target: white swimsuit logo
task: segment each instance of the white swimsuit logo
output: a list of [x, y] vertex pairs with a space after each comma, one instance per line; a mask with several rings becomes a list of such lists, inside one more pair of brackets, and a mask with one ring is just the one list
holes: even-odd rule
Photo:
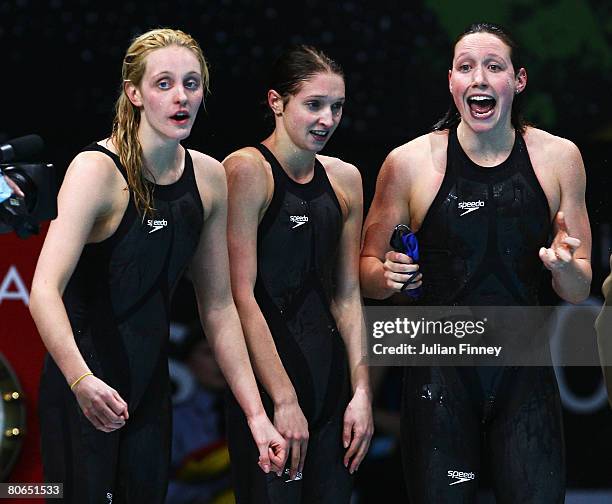
[[307, 223], [308, 223], [309, 219], [308, 216], [304, 215], [300, 216], [301, 215], [291, 215], [289, 220], [295, 224], [291, 229], [294, 229]]
[[474, 480], [476, 475], [472, 472], [468, 473], [454, 470], [449, 470], [447, 474], [449, 478], [458, 480], [448, 484], [451, 486], [469, 481]]
[[460, 214], [460, 217], [477, 210], [480, 208], [485, 206], [485, 202], [481, 200], [477, 200], [479, 201], [474, 201], [458, 202], [458, 210], [464, 210], [464, 212]]
[[106, 495], [107, 501], [108, 499], [108, 504], [112, 504], [113, 494], [109, 492]]
[[153, 220], [149, 219], [148, 221], [147, 219], [147, 225], [152, 228], [151, 229], [148, 234], [150, 234], [163, 228], [167, 226], [168, 222], [164, 219], [160, 220]]

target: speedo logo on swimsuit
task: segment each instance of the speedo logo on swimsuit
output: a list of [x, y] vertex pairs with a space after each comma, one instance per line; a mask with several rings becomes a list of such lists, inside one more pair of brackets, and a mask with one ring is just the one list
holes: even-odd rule
[[307, 223], [308, 223], [309, 220], [308, 216], [304, 215], [300, 216], [301, 215], [291, 215], [290, 217], [290, 221], [295, 224], [291, 229], [294, 229]]
[[465, 210], [459, 216], [463, 216], [469, 213], [477, 210], [480, 208], [485, 206], [485, 202], [481, 200], [477, 200], [479, 201], [474, 201], [458, 202], [458, 210]]
[[476, 475], [472, 472], [468, 473], [454, 470], [449, 470], [447, 474], [450, 479], [458, 480], [448, 484], [451, 486], [469, 481], [474, 480]]
[[167, 226], [168, 222], [164, 219], [160, 220], [154, 220], [151, 219], [147, 220], [147, 225], [152, 229], [149, 231], [149, 235], [150, 234], [163, 228]]

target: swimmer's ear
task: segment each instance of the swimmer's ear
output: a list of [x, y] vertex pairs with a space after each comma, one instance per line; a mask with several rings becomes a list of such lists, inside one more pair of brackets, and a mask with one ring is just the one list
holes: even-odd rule
[[268, 92], [267, 98], [268, 104], [272, 111], [274, 115], [278, 117], [282, 115], [284, 108], [284, 103], [281, 95], [276, 91], [271, 88]]
[[143, 106], [142, 99], [140, 92], [137, 86], [129, 80], [124, 80], [123, 86], [124, 92], [129, 100], [134, 106], [139, 108]]
[[527, 73], [525, 69], [526, 68], [520, 68], [515, 77], [515, 94], [519, 94], [520, 93], [525, 89], [527, 82]]

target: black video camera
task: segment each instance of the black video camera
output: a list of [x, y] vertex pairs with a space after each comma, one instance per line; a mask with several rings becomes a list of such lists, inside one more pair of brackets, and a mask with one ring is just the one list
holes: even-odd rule
[[37, 135], [28, 135], [10, 141], [0, 146], [0, 177], [4, 175], [18, 186], [26, 197], [21, 197], [15, 194], [0, 202], [0, 233], [7, 233], [13, 231], [21, 238], [26, 238], [39, 232], [39, 223], [48, 220], [54, 219], [57, 215], [57, 183], [54, 165], [46, 163], [21, 162], [43, 149], [43, 140]]

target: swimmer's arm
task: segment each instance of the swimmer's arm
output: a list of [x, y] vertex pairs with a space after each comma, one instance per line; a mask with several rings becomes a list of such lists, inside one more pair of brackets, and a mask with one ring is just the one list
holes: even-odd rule
[[[237, 310], [232, 297], [226, 233], [227, 215], [227, 188], [224, 170], [220, 163], [200, 153], [193, 153], [197, 180], [205, 211], [205, 219], [198, 247], [190, 266], [201, 322], [216, 359], [233, 393], [244, 412], [260, 452], [259, 464], [266, 473], [271, 469], [280, 470], [286, 457], [285, 444], [268, 419], [262, 404], [251, 366]], [[268, 461], [268, 444], [272, 450]]]
[[579, 150], [576, 146], [567, 140], [559, 139], [561, 143], [559, 147], [558, 178], [560, 190], [560, 202], [559, 211], [554, 221], [554, 239], [551, 247], [540, 254], [545, 264], [552, 272], [552, 285], [556, 293], [565, 300], [572, 303], [579, 303], [589, 296], [592, 276], [590, 256], [591, 252], [591, 233], [585, 200], [586, 178], [584, 166]]
[[[101, 161], [101, 153], [86, 152], [78, 155], [69, 167], [58, 195], [58, 216], [50, 225], [37, 265], [32, 285], [29, 308], [46, 348], [70, 385], [75, 383], [77, 379], [90, 371], [76, 344], [66, 310], [62, 300], [62, 296], [96, 221], [112, 211], [116, 198], [124, 185], [114, 166], [109, 167], [109, 161]], [[128, 417], [127, 405], [116, 391], [96, 377], [88, 376], [77, 384], [73, 390], [85, 415], [98, 430], [109, 432], [122, 426]]]
[[257, 274], [257, 234], [260, 213], [266, 203], [268, 190], [264, 167], [250, 160], [239, 157], [230, 157], [224, 161], [228, 184], [228, 240], [232, 289], [243, 327], [248, 347], [256, 374], [275, 404], [297, 402], [297, 397], [293, 386], [282, 364], [269, 328], [254, 295], [254, 290]]
[[338, 252], [338, 259], [335, 274], [335, 289], [330, 308], [335, 320], [347, 351], [353, 396], [344, 414], [343, 431], [343, 444], [345, 449], [344, 464], [351, 474], [357, 470], [367, 451], [373, 434], [372, 401], [368, 369], [361, 346], [365, 340], [365, 326], [362, 307], [359, 277], [359, 247], [363, 208], [363, 201], [361, 177], [357, 169], [351, 165], [343, 163], [344, 168], [338, 173], [336, 179], [347, 204], [347, 212], [343, 226]]
[[[226, 229], [227, 209], [226, 204], [227, 190], [221, 166], [208, 162], [204, 169], [208, 172], [205, 180], [198, 184], [205, 208], [205, 220], [198, 247], [191, 264], [190, 271], [197, 299], [198, 308], [204, 331], [224, 375], [247, 417], [262, 414], [263, 408], [251, 368], [238, 314], [232, 297], [229, 276], [229, 264], [227, 252]], [[211, 171], [217, 172], [212, 176]]]
[[271, 196], [270, 183], [267, 176], [266, 168], [257, 157], [234, 155], [224, 160], [228, 183], [229, 197], [228, 240], [232, 289], [242, 324], [253, 367], [259, 380], [274, 403], [274, 425], [289, 444], [292, 456], [290, 479], [295, 478], [298, 471], [302, 471], [306, 454], [308, 439], [308, 424], [299, 404], [297, 394], [280, 358], [268, 325], [254, 295], [254, 290], [257, 274], [257, 231], [260, 218]]
[[77, 347], [62, 299], [65, 288], [74, 270], [96, 220], [101, 216], [110, 211], [112, 204], [111, 191], [100, 190], [114, 185], [113, 173], [96, 158], [96, 153], [86, 152], [78, 155], [69, 166], [58, 195], [58, 216], [51, 223], [38, 260], [33, 280], [29, 308], [45, 346], [64, 375], [67, 382], [72, 383], [89, 369]]
[[342, 175], [336, 178], [347, 203], [347, 212], [343, 225], [338, 251], [338, 257], [335, 273], [335, 288], [331, 304], [331, 311], [347, 349], [351, 374], [353, 393], [359, 390], [370, 396], [370, 390], [367, 366], [362, 357], [362, 337], [365, 337], [365, 330], [361, 298], [359, 275], [359, 249], [360, 235], [362, 223], [363, 203], [361, 176], [355, 167], [344, 164], [350, 167], [350, 173], [347, 169]]
[[410, 225], [408, 179], [408, 172], [405, 159], [401, 156], [396, 148], [387, 158], [383, 164], [377, 178], [375, 194], [364, 224], [360, 266], [361, 286], [364, 297], [375, 299], [385, 299], [401, 289], [403, 284], [401, 272], [406, 272], [414, 266], [408, 264], [408, 256], [397, 252], [390, 251], [389, 241], [394, 227], [399, 223]]

